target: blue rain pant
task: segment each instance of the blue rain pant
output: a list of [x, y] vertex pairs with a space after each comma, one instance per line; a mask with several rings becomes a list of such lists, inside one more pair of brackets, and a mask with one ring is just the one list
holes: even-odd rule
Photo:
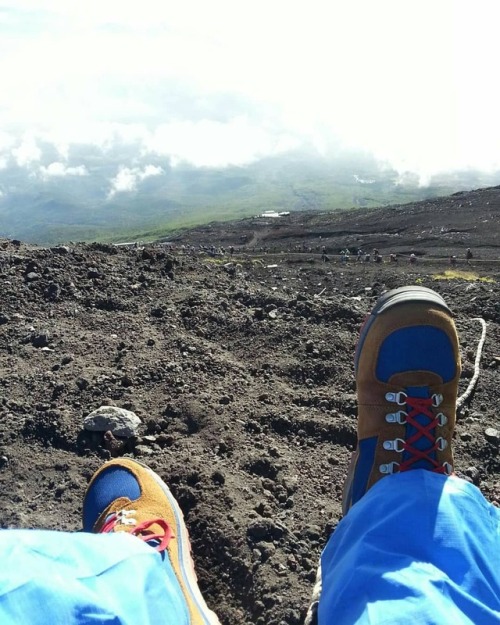
[[319, 625], [487, 625], [500, 623], [500, 510], [487, 502], [475, 485], [455, 477], [448, 477], [421, 470], [417, 470], [385, 477], [373, 486], [350, 510], [335, 530], [322, 555], [323, 588], [318, 609]]
[[[339, 524], [322, 555], [323, 590], [319, 606], [319, 625], [390, 624], [486, 625], [500, 623], [500, 511], [486, 501], [477, 488], [465, 481], [418, 470], [384, 478], [368, 491]], [[188, 615], [178, 584], [168, 561], [146, 544], [129, 534], [99, 535], [32, 530], [0, 530], [0, 625], [27, 625], [188, 625]]]
[[127, 533], [106, 534], [72, 533], [36, 530], [2, 530], [0, 536], [0, 625], [189, 625], [187, 608], [168, 560], [144, 542]]

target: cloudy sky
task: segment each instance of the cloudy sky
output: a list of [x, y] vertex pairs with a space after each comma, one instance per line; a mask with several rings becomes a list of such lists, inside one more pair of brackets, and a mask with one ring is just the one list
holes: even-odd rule
[[[496, 0], [179, 0], [105, 0], [82, 2], [67, 0], [0, 0], [0, 169], [13, 161], [20, 167], [37, 167], [40, 176], [84, 176], [89, 173], [83, 165], [68, 160], [73, 144], [90, 144], [106, 151], [122, 146], [137, 151], [138, 163], [118, 168], [109, 194], [130, 189], [144, 178], [161, 174], [161, 167], [147, 163], [148, 155], [200, 166], [219, 166], [248, 163], [260, 157], [302, 147], [326, 154], [342, 148], [362, 148], [401, 169], [427, 174], [466, 166], [489, 170], [500, 168], [500, 82], [498, 78], [500, 3]], [[48, 144], [53, 147], [52, 162], [41, 161]]]

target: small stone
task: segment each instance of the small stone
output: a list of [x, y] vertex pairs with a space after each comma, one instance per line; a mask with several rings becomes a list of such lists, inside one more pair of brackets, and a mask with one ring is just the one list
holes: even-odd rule
[[472, 482], [477, 485], [480, 477], [480, 471], [477, 467], [473, 466], [466, 468], [465, 473], [466, 475], [471, 478]]
[[258, 320], [260, 320], [264, 319], [264, 310], [261, 308], [256, 308], [254, 311], [254, 318]]
[[37, 348], [43, 348], [48, 346], [50, 339], [49, 335], [46, 333], [39, 333], [41, 334], [36, 334], [32, 336], [31, 341], [33, 346]]
[[104, 434], [104, 448], [109, 452], [111, 457], [115, 457], [119, 455], [122, 451], [124, 447], [123, 441], [116, 439], [111, 431], [106, 431]]
[[225, 477], [223, 473], [219, 471], [215, 471], [212, 475], [212, 481], [217, 485], [224, 485], [225, 481]]
[[137, 445], [134, 450], [135, 455], [140, 456], [151, 456], [154, 452], [151, 448], [145, 445]]
[[500, 443], [500, 433], [497, 429], [493, 428], [487, 428], [484, 433], [487, 440], [491, 443], [496, 444]]
[[282, 528], [269, 519], [262, 519], [251, 523], [247, 529], [247, 534], [250, 539], [260, 541], [265, 540], [270, 541], [281, 538], [284, 532]]

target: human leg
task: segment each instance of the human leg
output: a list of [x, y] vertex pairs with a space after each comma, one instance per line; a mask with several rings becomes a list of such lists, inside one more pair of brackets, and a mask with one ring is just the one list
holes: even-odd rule
[[158, 553], [166, 589], [173, 606], [171, 612], [164, 622], [168, 625], [219, 625], [218, 618], [207, 606], [198, 586], [192, 558], [188, 532], [180, 508], [168, 487], [159, 476], [147, 467], [131, 459], [121, 458], [105, 463], [96, 473], [89, 484], [83, 504], [83, 530], [97, 533], [130, 533], [144, 541]]
[[[406, 287], [388, 293], [380, 299], [362, 330], [355, 358], [359, 405], [358, 424], [358, 441], [344, 489], [343, 507], [345, 516], [330, 539], [321, 559], [321, 584], [317, 586], [319, 598], [318, 615], [320, 625], [350, 623], [485, 623], [496, 622], [500, 615], [499, 552], [499, 515], [497, 509], [487, 503], [475, 487], [450, 475], [454, 467], [451, 446], [460, 369], [458, 341], [449, 309], [437, 293], [418, 287]], [[308, 616], [314, 622], [314, 609]]]
[[208, 608], [199, 590], [190, 553], [189, 537], [181, 512], [166, 484], [151, 470], [130, 459], [121, 458], [104, 464], [94, 476], [87, 490], [83, 508], [84, 532], [74, 533], [36, 530], [0, 530], [0, 552], [3, 558], [0, 573], [0, 623], [7, 625], [152, 625], [220, 625], [217, 617]]

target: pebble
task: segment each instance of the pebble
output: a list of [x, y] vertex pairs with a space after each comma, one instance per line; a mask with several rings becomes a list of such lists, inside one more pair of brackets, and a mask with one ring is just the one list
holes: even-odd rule
[[36, 334], [32, 336], [31, 341], [33, 346], [37, 348], [40, 348], [47, 347], [50, 339], [48, 333], [39, 333], [41, 334]]
[[487, 440], [491, 443], [497, 444], [500, 443], [500, 433], [497, 429], [493, 428], [487, 428], [484, 433]]
[[247, 534], [250, 539], [260, 541], [265, 540], [270, 541], [281, 538], [283, 536], [284, 530], [272, 521], [267, 519], [261, 519], [250, 524], [247, 529]]
[[135, 455], [140, 456], [150, 456], [154, 454], [154, 451], [149, 447], [145, 445], [137, 445], [134, 450]]

